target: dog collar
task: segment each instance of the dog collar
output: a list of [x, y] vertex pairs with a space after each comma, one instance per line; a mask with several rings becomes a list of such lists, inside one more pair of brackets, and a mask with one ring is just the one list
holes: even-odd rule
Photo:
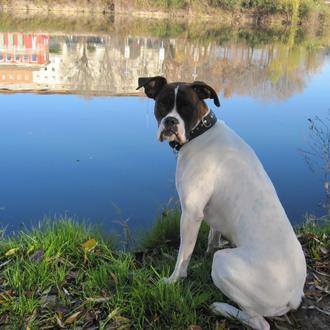
[[[205, 132], [209, 129], [214, 126], [217, 121], [217, 119], [213, 111], [211, 109], [208, 114], [204, 117], [202, 119], [198, 125], [191, 131], [190, 132], [190, 137], [188, 141], [186, 143], [197, 137]], [[175, 151], [179, 151], [183, 145], [179, 143], [176, 141], [172, 141], [170, 142], [169, 143], [170, 147], [174, 149]]]

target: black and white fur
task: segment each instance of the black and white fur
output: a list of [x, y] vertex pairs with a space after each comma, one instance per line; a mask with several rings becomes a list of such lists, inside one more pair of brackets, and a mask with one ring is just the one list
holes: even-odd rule
[[269, 329], [269, 325], [263, 316], [278, 316], [298, 307], [303, 296], [303, 289], [306, 277], [306, 265], [303, 251], [277, 195], [273, 185], [253, 150], [233, 131], [222, 121], [218, 121], [214, 126], [189, 142], [189, 133], [210, 112], [203, 99], [210, 98], [219, 106], [218, 96], [211, 87], [202, 82], [186, 83], [179, 82], [168, 84], [164, 77], [139, 78], [139, 87], [144, 87], [147, 96], [155, 99], [155, 115], [159, 125], [157, 137], [161, 140], [175, 141], [183, 145], [179, 151], [176, 174], [176, 185], [180, 200], [182, 213], [180, 223], [180, 246], [175, 268], [172, 274], [166, 281], [170, 283], [187, 276], [187, 268], [194, 248], [201, 223], [204, 218], [210, 226], [208, 251], [213, 249], [222, 235], [232, 242], [235, 247], [219, 250], [214, 254], [211, 274], [214, 284], [228, 297], [237, 304], [240, 308], [224, 303], [214, 303], [211, 307], [215, 313], [230, 317], [234, 317], [254, 329]]

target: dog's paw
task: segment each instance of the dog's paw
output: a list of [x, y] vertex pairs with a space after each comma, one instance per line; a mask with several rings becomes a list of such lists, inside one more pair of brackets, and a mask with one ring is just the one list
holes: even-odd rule
[[172, 278], [172, 276], [170, 277], [165, 277], [162, 279], [163, 283], [167, 284], [171, 284], [176, 282], [177, 280]]
[[170, 277], [165, 277], [162, 279], [164, 283], [169, 284], [175, 283], [180, 280], [185, 279], [187, 276], [187, 274], [180, 274], [179, 276], [175, 275], [172, 274]]

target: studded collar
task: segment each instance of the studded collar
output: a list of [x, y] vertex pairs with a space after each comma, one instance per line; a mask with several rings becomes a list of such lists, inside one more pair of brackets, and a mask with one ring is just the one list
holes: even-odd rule
[[[217, 119], [213, 111], [211, 109], [208, 114], [202, 118], [202, 119], [196, 127], [191, 131], [190, 132], [190, 137], [188, 141], [186, 143], [199, 136], [214, 126], [217, 121]], [[179, 143], [176, 141], [172, 141], [168, 143], [172, 149], [176, 151], [179, 151], [183, 145]]]

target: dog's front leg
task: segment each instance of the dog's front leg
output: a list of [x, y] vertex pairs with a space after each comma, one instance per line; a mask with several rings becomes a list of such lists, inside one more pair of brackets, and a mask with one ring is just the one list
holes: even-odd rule
[[172, 274], [169, 278], [164, 279], [166, 283], [173, 283], [179, 279], [187, 276], [187, 269], [197, 238], [200, 226], [203, 219], [203, 215], [199, 215], [195, 212], [190, 212], [183, 209], [180, 222], [180, 245], [176, 263], [175, 268]]

